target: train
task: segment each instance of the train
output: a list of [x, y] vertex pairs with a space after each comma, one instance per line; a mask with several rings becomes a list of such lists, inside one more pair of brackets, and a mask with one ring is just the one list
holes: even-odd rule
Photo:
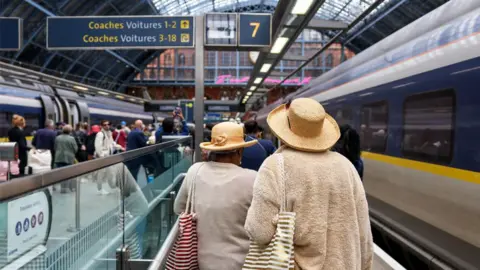
[[[22, 115], [26, 121], [26, 126], [24, 130], [29, 141], [37, 129], [44, 127], [45, 120], [49, 119], [59, 122], [75, 125], [80, 122], [86, 122], [90, 125], [100, 124], [101, 120], [108, 120], [115, 126], [123, 121], [131, 123], [140, 118], [146, 125], [162, 120], [166, 115], [144, 112], [144, 99], [98, 89], [91, 91], [91, 87], [73, 82], [69, 83], [58, 78], [57, 83], [54, 77], [26, 69], [15, 67], [1, 62], [0, 69], [0, 141], [7, 141], [7, 134], [11, 126], [11, 121], [13, 114]], [[49, 82], [42, 81], [41, 77], [48, 77]]]
[[335, 118], [339, 125], [352, 125], [360, 134], [363, 160], [365, 165], [364, 184], [368, 195], [476, 247], [480, 247], [480, 144], [480, 0], [453, 0], [443, 5], [312, 81], [298, 90], [258, 111], [255, 118], [268, 134], [266, 117], [273, 108], [294, 98], [305, 97], [313, 98], [322, 104], [327, 112]]

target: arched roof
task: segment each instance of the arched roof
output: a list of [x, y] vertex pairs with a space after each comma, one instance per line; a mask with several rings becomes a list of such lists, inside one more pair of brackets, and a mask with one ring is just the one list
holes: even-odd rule
[[[28, 0], [7, 0], [0, 2], [0, 17], [21, 17], [24, 21], [24, 44], [21, 50], [17, 52], [0, 52], [0, 61], [9, 62], [57, 76], [112, 90], [120, 89], [131, 81], [137, 73], [142, 71], [149, 61], [163, 51], [160, 50], [75, 51], [48, 51], [45, 47], [45, 32], [46, 16], [90, 16], [113, 15], [195, 15], [213, 11], [220, 12], [273, 12], [278, 2], [274, 0], [202, 0], [198, 1], [188, 0]], [[362, 50], [440, 5], [449, 0], [386, 0], [370, 16], [344, 39], [349, 47], [357, 52]], [[332, 20], [337, 20], [350, 23], [375, 0], [326, 0], [322, 7], [317, 13], [317, 18]]]

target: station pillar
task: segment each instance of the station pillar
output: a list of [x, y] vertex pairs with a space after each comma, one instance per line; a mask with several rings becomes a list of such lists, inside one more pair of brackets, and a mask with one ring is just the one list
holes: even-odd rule
[[204, 122], [204, 16], [196, 16], [195, 19], [195, 104], [194, 109], [195, 131], [195, 161], [201, 161], [201, 154], [200, 143], [203, 142]]

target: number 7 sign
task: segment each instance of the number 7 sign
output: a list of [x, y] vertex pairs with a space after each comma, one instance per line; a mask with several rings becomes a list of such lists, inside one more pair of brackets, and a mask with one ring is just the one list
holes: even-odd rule
[[271, 38], [272, 34], [271, 23], [271, 14], [247, 13], [239, 13], [239, 47], [267, 47], [271, 46]]
[[258, 30], [260, 26], [260, 23], [258, 22], [252, 22], [251, 21], [250, 26], [254, 27], [252, 35], [253, 38], [255, 38]]

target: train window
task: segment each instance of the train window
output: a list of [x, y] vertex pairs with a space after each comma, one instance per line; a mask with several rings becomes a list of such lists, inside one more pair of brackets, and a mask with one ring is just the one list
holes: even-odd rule
[[388, 105], [386, 101], [382, 101], [364, 105], [361, 110], [361, 123], [360, 132], [361, 146], [362, 150], [367, 151], [380, 153], [384, 153], [386, 148], [386, 144], [388, 133]]
[[22, 115], [25, 119], [26, 125], [24, 129], [24, 132], [25, 136], [33, 136], [35, 132], [39, 129], [40, 119], [39, 120], [39, 115], [35, 114], [24, 114]]
[[8, 130], [12, 127], [11, 122], [11, 116], [6, 112], [0, 112], [0, 140], [1, 142], [2, 138], [8, 137]]
[[338, 109], [335, 114], [334, 117], [337, 122], [339, 126], [349, 124], [347, 125], [352, 125], [353, 118], [353, 114], [352, 109], [348, 108], [343, 108], [345, 109]]
[[424, 161], [443, 164], [447, 164], [451, 161], [454, 130], [455, 94], [453, 89], [446, 90], [424, 93], [408, 97], [405, 101], [404, 106], [403, 142], [402, 147], [403, 155], [406, 157]]
[[[33, 136], [35, 131], [38, 130], [40, 121], [38, 115], [36, 114], [20, 114], [25, 118], [26, 126], [24, 129], [24, 132], [25, 136]], [[8, 130], [12, 128], [12, 119], [13, 113], [9, 112], [0, 112], [0, 138], [3, 138], [8, 137]]]

